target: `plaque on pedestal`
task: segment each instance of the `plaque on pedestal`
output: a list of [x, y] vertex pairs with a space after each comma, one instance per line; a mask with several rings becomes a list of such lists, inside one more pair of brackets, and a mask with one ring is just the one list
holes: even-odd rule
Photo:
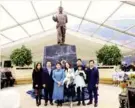
[[43, 64], [45, 67], [46, 61], [51, 61], [52, 62], [52, 66], [55, 66], [56, 63], [62, 61], [60, 60], [65, 60], [69, 62], [73, 65], [76, 63], [76, 58], [77, 60], [76, 53], [76, 49], [75, 45], [51, 45], [53, 46], [48, 46], [44, 47], [44, 55]]
[[135, 87], [127, 87], [127, 89], [128, 95], [127, 93], [128, 97], [128, 100], [129, 108], [135, 108]]

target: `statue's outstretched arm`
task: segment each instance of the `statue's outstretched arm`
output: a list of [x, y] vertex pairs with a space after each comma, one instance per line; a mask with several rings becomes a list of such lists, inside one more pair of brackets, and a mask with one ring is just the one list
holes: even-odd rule
[[53, 21], [57, 22], [57, 18], [58, 17], [54, 16], [52, 17]]
[[68, 18], [66, 14], [66, 23], [68, 23]]

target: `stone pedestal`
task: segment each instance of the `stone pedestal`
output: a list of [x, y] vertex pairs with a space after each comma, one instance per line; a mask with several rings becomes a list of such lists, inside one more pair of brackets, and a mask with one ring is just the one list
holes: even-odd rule
[[60, 60], [65, 60], [69, 62], [73, 65], [75, 64], [77, 58], [76, 55], [76, 46], [74, 45], [51, 45], [53, 46], [48, 46], [44, 47], [44, 53], [43, 64], [45, 67], [46, 61], [50, 60], [48, 61], [51, 61], [53, 66], [55, 66], [56, 63], [62, 61]]

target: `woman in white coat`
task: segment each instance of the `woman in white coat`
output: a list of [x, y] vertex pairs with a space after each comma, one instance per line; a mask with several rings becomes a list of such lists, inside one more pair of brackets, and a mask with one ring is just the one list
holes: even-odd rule
[[75, 92], [74, 85], [75, 87], [74, 82], [75, 76], [74, 71], [75, 70], [71, 68], [71, 64], [67, 62], [66, 61], [65, 68], [65, 76], [66, 76], [63, 82], [65, 84], [64, 91], [64, 96], [69, 98], [68, 99], [68, 101], [71, 96], [72, 98], [75, 96]]
[[71, 67], [71, 65], [67, 62], [66, 62], [65, 75], [66, 76], [63, 82], [64, 84], [65, 82], [67, 89], [71, 83], [74, 83], [74, 77], [75, 79], [74, 71]]

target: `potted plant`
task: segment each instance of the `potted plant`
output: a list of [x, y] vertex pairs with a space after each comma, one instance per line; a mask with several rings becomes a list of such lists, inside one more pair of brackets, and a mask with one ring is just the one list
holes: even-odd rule
[[14, 50], [10, 56], [10, 58], [12, 62], [15, 66], [19, 66], [22, 67], [26, 65], [29, 66], [31, 63], [32, 65], [32, 57], [31, 50], [27, 49], [24, 45], [19, 49], [19, 48]]

